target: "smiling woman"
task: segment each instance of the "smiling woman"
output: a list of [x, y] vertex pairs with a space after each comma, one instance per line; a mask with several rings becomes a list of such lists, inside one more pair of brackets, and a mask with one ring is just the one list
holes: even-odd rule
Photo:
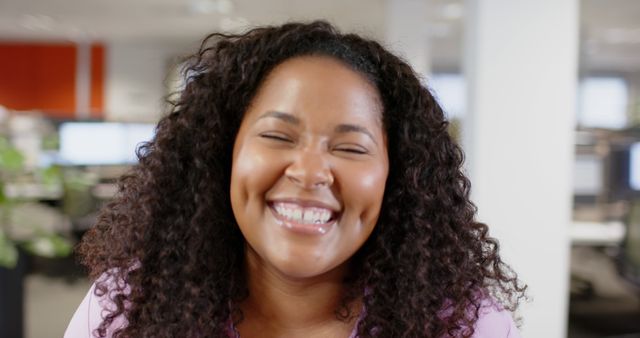
[[121, 180], [119, 196], [104, 209], [97, 225], [84, 237], [79, 249], [96, 282], [72, 319], [65, 337], [433, 337], [519, 337], [508, 310], [515, 309], [525, 289], [499, 256], [497, 242], [488, 236], [488, 227], [474, 220], [475, 208], [469, 200], [469, 181], [461, 172], [462, 152], [449, 136], [442, 110], [408, 65], [375, 43], [352, 34], [342, 35], [325, 22], [258, 28], [241, 35], [210, 35], [192, 61], [186, 87], [172, 112], [160, 121], [155, 138], [140, 151], [140, 164]]
[[382, 115], [380, 99], [375, 89], [366, 78], [339, 61], [329, 57], [307, 56], [290, 59], [275, 67], [262, 84], [245, 115], [235, 141], [231, 178], [231, 202], [236, 220], [249, 246], [247, 260], [255, 259], [261, 262], [258, 266], [265, 266], [285, 275], [300, 278], [319, 276], [334, 270], [347, 270], [346, 262], [362, 245], [372, 232], [380, 211], [388, 169], [386, 142], [381, 120]]

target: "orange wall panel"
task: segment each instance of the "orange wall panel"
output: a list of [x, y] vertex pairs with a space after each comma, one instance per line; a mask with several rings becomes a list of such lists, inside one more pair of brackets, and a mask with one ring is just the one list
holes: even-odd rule
[[[74, 44], [36, 44], [0, 43], [0, 104], [14, 110], [39, 110], [52, 117], [71, 118], [75, 117], [76, 103], [76, 83], [77, 49]], [[102, 117], [104, 97], [104, 47], [100, 45], [92, 46], [90, 103], [91, 117]]]

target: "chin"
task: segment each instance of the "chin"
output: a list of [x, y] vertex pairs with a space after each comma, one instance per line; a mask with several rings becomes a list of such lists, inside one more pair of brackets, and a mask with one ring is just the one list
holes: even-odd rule
[[317, 261], [311, 261], [307, 259], [302, 260], [298, 257], [293, 256], [289, 259], [284, 258], [271, 260], [273, 267], [284, 276], [294, 279], [307, 279], [317, 277], [325, 274], [335, 269], [335, 266], [328, 266]]

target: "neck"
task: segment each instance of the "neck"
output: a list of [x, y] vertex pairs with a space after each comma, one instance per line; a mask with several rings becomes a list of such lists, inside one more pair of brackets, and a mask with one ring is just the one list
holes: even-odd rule
[[[283, 336], [287, 333], [321, 331], [325, 329], [349, 331], [353, 326], [353, 321], [346, 323], [339, 321], [336, 317], [336, 312], [344, 295], [345, 288], [343, 281], [346, 271], [346, 265], [339, 267], [321, 275], [308, 278], [294, 278], [286, 276], [273, 267], [265, 263], [253, 250], [249, 248], [246, 255], [246, 267], [249, 297], [240, 305], [244, 315], [244, 319], [239, 326], [239, 330], [249, 332], [261, 332], [263, 337], [275, 335]], [[356, 305], [352, 303], [351, 310], [360, 311]], [[251, 334], [245, 336], [255, 336]]]

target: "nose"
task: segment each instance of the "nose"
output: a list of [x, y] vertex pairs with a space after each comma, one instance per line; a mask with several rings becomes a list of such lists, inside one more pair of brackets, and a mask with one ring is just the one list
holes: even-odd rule
[[286, 177], [300, 187], [304, 189], [311, 190], [323, 187], [330, 187], [335, 180], [328, 162], [324, 155], [317, 152], [305, 150], [307, 151], [300, 151], [295, 157], [291, 164], [286, 168], [285, 173]]

